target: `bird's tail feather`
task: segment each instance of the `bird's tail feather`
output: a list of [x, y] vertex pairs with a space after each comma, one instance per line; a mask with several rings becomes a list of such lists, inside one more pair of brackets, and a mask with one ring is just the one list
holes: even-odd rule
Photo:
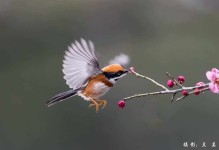
[[54, 96], [49, 100], [45, 103], [49, 106], [47, 107], [49, 107], [57, 103], [65, 100], [71, 97], [76, 95], [78, 90], [68, 90], [70, 91], [66, 91], [58, 94]]

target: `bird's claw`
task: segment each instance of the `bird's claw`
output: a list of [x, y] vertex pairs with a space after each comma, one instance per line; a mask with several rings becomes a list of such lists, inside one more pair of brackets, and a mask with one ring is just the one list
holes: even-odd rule
[[99, 112], [99, 105], [96, 101], [92, 100], [93, 104], [89, 104], [89, 108], [95, 106], [96, 112]]
[[101, 109], [104, 109], [105, 108], [107, 103], [106, 100], [99, 100], [98, 99], [99, 105], [103, 105]]
[[[95, 106], [96, 110], [96, 112], [99, 112], [99, 106], [103, 105], [101, 109], [104, 109], [105, 108], [107, 103], [106, 100], [98, 100], [94, 101], [96, 100], [90, 100], [94, 103], [92, 104], [91, 105], [90, 103], [89, 108]], [[97, 102], [98, 102], [98, 103], [97, 104]]]

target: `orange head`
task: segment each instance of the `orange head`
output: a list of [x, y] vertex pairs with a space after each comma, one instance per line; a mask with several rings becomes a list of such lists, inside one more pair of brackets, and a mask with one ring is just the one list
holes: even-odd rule
[[126, 70], [125, 69], [122, 65], [116, 64], [112, 64], [103, 68], [102, 69], [103, 73], [108, 79], [109, 80], [113, 83], [114, 83], [120, 78], [124, 76], [129, 72]]
[[112, 64], [107, 66], [101, 69], [105, 72], [111, 73], [121, 71], [125, 71], [125, 68], [122, 66], [118, 64]]

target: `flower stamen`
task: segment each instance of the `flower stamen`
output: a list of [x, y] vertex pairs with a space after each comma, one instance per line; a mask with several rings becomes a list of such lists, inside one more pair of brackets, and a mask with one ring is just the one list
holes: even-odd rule
[[219, 85], [219, 79], [218, 77], [215, 81], [215, 83]]

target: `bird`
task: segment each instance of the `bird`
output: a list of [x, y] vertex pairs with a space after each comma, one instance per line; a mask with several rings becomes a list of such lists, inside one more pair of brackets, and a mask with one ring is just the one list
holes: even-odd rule
[[105, 108], [108, 101], [99, 99], [108, 92], [119, 79], [127, 75], [129, 72], [124, 66], [128, 64], [130, 60], [128, 55], [124, 54], [117, 55], [115, 58], [109, 61], [109, 65], [106, 66], [101, 69], [99, 63], [96, 51], [93, 42], [89, 40], [87, 41], [82, 38], [81, 37], [80, 42], [76, 40], [71, 44], [65, 52], [63, 63], [63, 68], [62, 70], [64, 74], [64, 79], [66, 80], [66, 84], [69, 86], [70, 90], [57, 94], [50, 99], [46, 103], [48, 107], [49, 107], [55, 104], [63, 101], [69, 98], [77, 95], [90, 102], [89, 107], [95, 107], [96, 112], [98, 112], [100, 107]]

